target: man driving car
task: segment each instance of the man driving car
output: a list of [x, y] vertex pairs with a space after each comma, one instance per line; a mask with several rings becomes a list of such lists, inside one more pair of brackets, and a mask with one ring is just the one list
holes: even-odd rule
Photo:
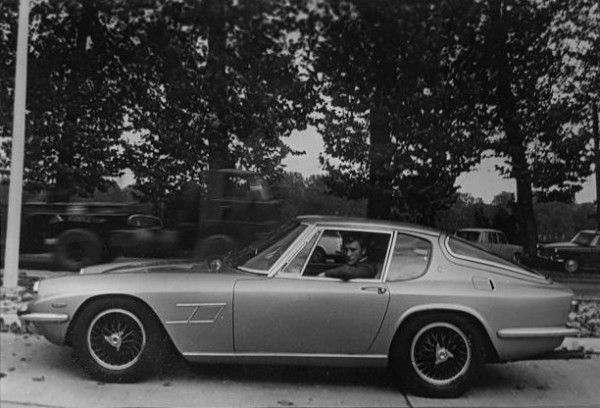
[[338, 278], [343, 280], [358, 279], [369, 279], [374, 278], [377, 272], [377, 268], [369, 260], [367, 250], [367, 246], [363, 237], [357, 234], [352, 234], [344, 237], [343, 245], [344, 265], [323, 272], [319, 276]]

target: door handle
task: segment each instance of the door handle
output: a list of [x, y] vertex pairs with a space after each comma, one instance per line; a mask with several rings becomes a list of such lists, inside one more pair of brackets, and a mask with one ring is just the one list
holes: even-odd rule
[[366, 286], [361, 288], [362, 291], [370, 291], [377, 292], [377, 294], [383, 294], [387, 292], [387, 290], [385, 287], [375, 286]]

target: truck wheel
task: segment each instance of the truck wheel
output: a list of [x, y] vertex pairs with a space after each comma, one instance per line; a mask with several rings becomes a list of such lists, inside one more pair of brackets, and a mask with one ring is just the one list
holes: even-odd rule
[[441, 313], [437, 315], [432, 314], [419, 316], [412, 320], [403, 327], [399, 336], [394, 342], [391, 358], [391, 365], [399, 385], [409, 391], [422, 396], [437, 398], [452, 398], [460, 396], [473, 384], [485, 359], [484, 341], [480, 332], [470, 321], [459, 315]]
[[72, 229], [66, 231], [59, 235], [57, 244], [55, 250], [55, 259], [58, 267], [65, 270], [73, 271], [77, 271], [86, 266], [96, 264], [101, 262], [103, 254], [103, 246], [102, 241], [98, 235], [88, 230], [82, 229]]
[[232, 238], [226, 235], [212, 235], [199, 242], [194, 251], [194, 258], [199, 260], [217, 257], [226, 253], [235, 248], [237, 245], [236, 241]]

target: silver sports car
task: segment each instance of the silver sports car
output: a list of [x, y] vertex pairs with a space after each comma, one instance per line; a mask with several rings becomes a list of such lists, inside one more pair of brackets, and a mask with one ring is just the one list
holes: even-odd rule
[[[378, 366], [391, 367], [398, 385], [411, 392], [434, 397], [457, 397], [474, 382], [483, 363], [535, 358], [553, 350], [567, 337], [578, 332], [565, 326], [572, 301], [571, 290], [448, 234], [418, 226], [384, 221], [306, 215], [281, 226], [254, 244], [217, 260], [92, 267], [77, 275], [40, 280], [36, 298], [18, 313], [24, 322], [34, 322], [44, 336], [53, 343], [72, 346], [83, 368], [95, 379], [111, 382], [139, 380], [172, 356], [174, 350], [190, 362], [257, 363]], [[342, 236], [344, 256], [334, 259], [312, 256], [322, 239], [333, 234]]]

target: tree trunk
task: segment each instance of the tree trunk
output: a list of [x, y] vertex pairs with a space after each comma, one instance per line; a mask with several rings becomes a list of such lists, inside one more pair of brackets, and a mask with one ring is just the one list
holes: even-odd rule
[[524, 248], [525, 260], [532, 260], [536, 257], [537, 234], [537, 228], [533, 206], [532, 178], [526, 157], [526, 141], [519, 125], [519, 117], [515, 97], [511, 90], [512, 76], [507, 47], [507, 31], [506, 22], [503, 15], [503, 2], [495, 1], [490, 4], [492, 28], [490, 47], [493, 47], [495, 67], [497, 71], [496, 95], [499, 112], [502, 119], [504, 131], [506, 135], [506, 146], [503, 150], [510, 158], [512, 162], [512, 176], [516, 179], [517, 189], [517, 217], [520, 227], [520, 234]]
[[369, 192], [367, 210], [367, 217], [377, 219], [389, 219], [391, 214], [392, 177], [389, 170], [390, 160], [390, 120], [388, 110], [377, 101], [371, 109], [370, 114], [370, 147], [369, 156], [370, 160], [369, 181]]
[[211, 170], [233, 166], [229, 151], [229, 141], [227, 125], [227, 91], [225, 70], [226, 64], [226, 1], [220, 0], [206, 0], [206, 13], [208, 17], [209, 31], [208, 38], [207, 77], [206, 81], [211, 110], [207, 135], [208, 141], [208, 163]]

